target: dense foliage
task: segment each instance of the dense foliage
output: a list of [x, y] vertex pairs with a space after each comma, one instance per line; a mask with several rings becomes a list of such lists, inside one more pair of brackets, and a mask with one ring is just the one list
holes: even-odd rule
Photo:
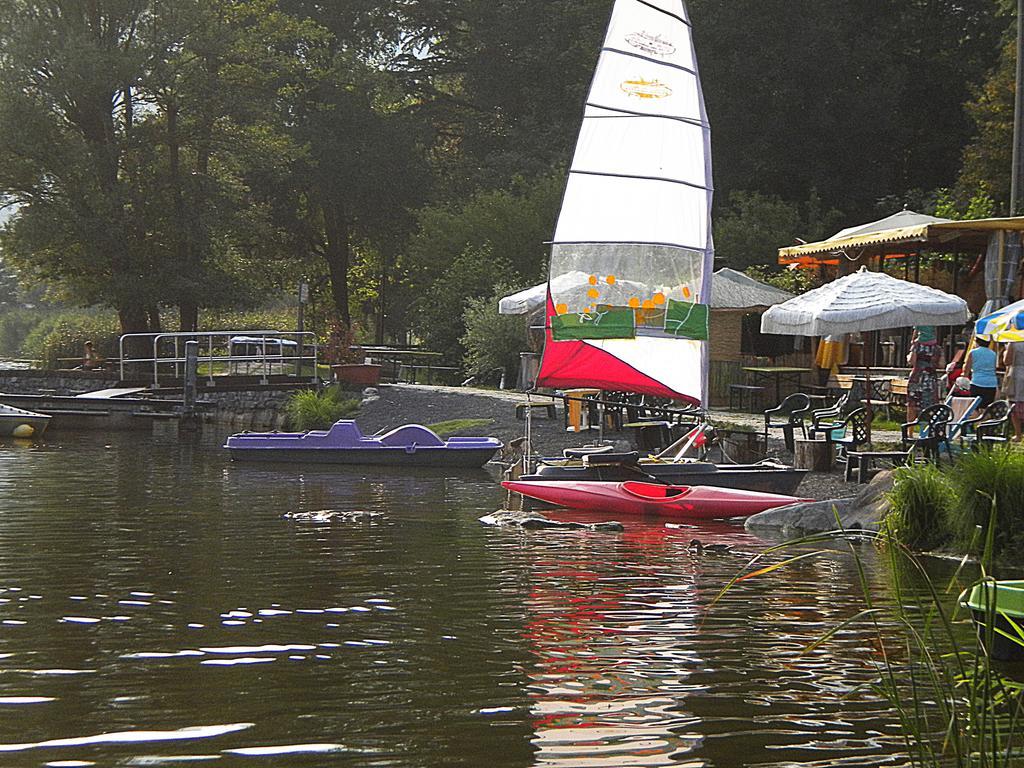
[[[458, 357], [466, 299], [490, 295], [498, 282], [524, 284], [540, 279], [584, 100], [612, 0], [420, 0], [319, 3], [308, 0], [72, 0], [10, 0], [0, 5], [0, 202], [12, 216], [3, 237], [0, 308], [16, 300], [10, 272], [67, 304], [114, 309], [123, 331], [156, 330], [173, 308], [180, 329], [206, 322], [200, 310], [257, 306], [308, 279], [313, 287], [312, 321], [358, 324], [381, 341], [417, 339]], [[691, 0], [690, 6], [714, 139], [716, 234], [722, 264], [741, 268], [773, 262], [776, 247], [821, 236], [910, 202], [934, 208], [942, 187], [958, 200], [988, 189], [996, 211], [1005, 210], [1012, 72], [1011, 17], [1004, 0], [919, 0], [784, 2]]]
[[514, 382], [520, 363], [520, 356], [527, 348], [526, 320], [523, 316], [498, 314], [498, 302], [501, 297], [516, 291], [500, 283], [498, 290], [492, 295], [477, 299], [471, 299], [465, 312], [465, 322], [466, 332], [461, 341], [466, 351], [465, 364], [467, 373], [481, 376], [500, 370], [507, 383]]
[[360, 400], [350, 397], [341, 387], [331, 386], [319, 391], [313, 390], [306, 390], [294, 393], [286, 404], [286, 416], [290, 428], [300, 431], [306, 431], [316, 429], [327, 429], [338, 420], [353, 416], [360, 408]]

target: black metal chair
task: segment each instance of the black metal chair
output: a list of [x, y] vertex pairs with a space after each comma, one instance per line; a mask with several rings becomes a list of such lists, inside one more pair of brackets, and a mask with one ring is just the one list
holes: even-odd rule
[[835, 428], [835, 423], [841, 420], [843, 412], [849, 403], [850, 393], [846, 392], [839, 397], [834, 404], [828, 407], [814, 410], [810, 413], [811, 426], [807, 430], [807, 436], [811, 439], [817, 439], [818, 434], [825, 434]]
[[891, 392], [891, 387], [892, 383], [890, 379], [872, 379], [870, 382], [870, 391], [866, 393], [862, 402], [865, 405], [870, 405], [874, 411], [884, 411], [887, 419], [891, 418], [892, 397]]
[[860, 446], [868, 444], [868, 428], [865, 408], [858, 408], [847, 415], [845, 419], [827, 425], [822, 423], [820, 428], [825, 434], [827, 440], [835, 445], [837, 450], [837, 460], [845, 462], [847, 452], [857, 450]]
[[802, 435], [806, 438], [806, 430], [803, 419], [810, 413], [810, 399], [806, 394], [796, 393], [786, 397], [778, 406], [764, 411], [764, 435], [765, 451], [767, 452], [769, 432], [772, 429], [782, 429], [786, 447], [791, 453], [794, 449], [794, 430], [799, 429]]
[[[907, 449], [920, 449], [925, 458], [932, 458], [938, 465], [940, 458], [940, 449], [945, 444], [949, 452], [948, 439], [948, 427], [953, 418], [953, 411], [949, 406], [943, 403], [937, 403], [922, 410], [916, 420], [901, 425], [902, 443]], [[916, 436], [911, 433], [916, 426], [918, 431]]]
[[964, 420], [961, 432], [961, 445], [968, 444], [976, 451], [982, 446], [991, 447], [996, 444], [1003, 444], [1008, 442], [1007, 432], [1012, 410], [1011, 404], [1005, 400], [998, 400], [988, 405], [979, 415], [972, 419]]

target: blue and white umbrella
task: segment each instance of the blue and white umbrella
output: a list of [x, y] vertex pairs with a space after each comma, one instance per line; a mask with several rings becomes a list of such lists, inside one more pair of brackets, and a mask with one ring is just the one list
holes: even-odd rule
[[1011, 342], [1024, 341], [1024, 301], [1019, 301], [978, 319], [975, 324], [976, 335], [987, 337], [998, 342]]

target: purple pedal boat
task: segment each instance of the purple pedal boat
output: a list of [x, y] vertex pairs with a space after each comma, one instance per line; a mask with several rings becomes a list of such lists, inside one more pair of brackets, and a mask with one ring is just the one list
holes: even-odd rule
[[224, 447], [230, 451], [232, 459], [252, 461], [320, 463], [465, 468], [483, 467], [503, 445], [498, 439], [489, 437], [452, 437], [446, 441], [422, 425], [405, 425], [378, 436], [364, 436], [356, 423], [350, 420], [340, 420], [327, 431], [312, 431], [304, 433], [240, 433], [228, 437]]

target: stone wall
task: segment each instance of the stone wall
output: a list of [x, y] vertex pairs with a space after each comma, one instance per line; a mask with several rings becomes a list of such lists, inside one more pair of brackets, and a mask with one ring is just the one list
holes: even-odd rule
[[34, 369], [1, 369], [0, 374], [0, 393], [21, 394], [31, 394], [76, 395], [92, 391], [116, 387], [118, 383], [117, 373], [113, 371], [92, 371], [62, 370], [54, 371]]
[[258, 430], [281, 429], [285, 428], [285, 415], [284, 410], [287, 399], [295, 390], [226, 391], [218, 392], [206, 390], [199, 395], [201, 400], [215, 403], [215, 406], [204, 413], [204, 420], [228, 425], [240, 430]]
[[[256, 429], [281, 429], [284, 425], [284, 409], [287, 399], [296, 388], [265, 388], [218, 390], [214, 388], [200, 389], [199, 400], [214, 404], [204, 411], [204, 421], [226, 424], [241, 430]], [[117, 387], [119, 383], [115, 372], [93, 371], [76, 371], [16, 370], [0, 370], [0, 393], [21, 394], [46, 394], [66, 396]], [[149, 396], [156, 398], [181, 400], [181, 393], [176, 391], [165, 394], [156, 391]]]

